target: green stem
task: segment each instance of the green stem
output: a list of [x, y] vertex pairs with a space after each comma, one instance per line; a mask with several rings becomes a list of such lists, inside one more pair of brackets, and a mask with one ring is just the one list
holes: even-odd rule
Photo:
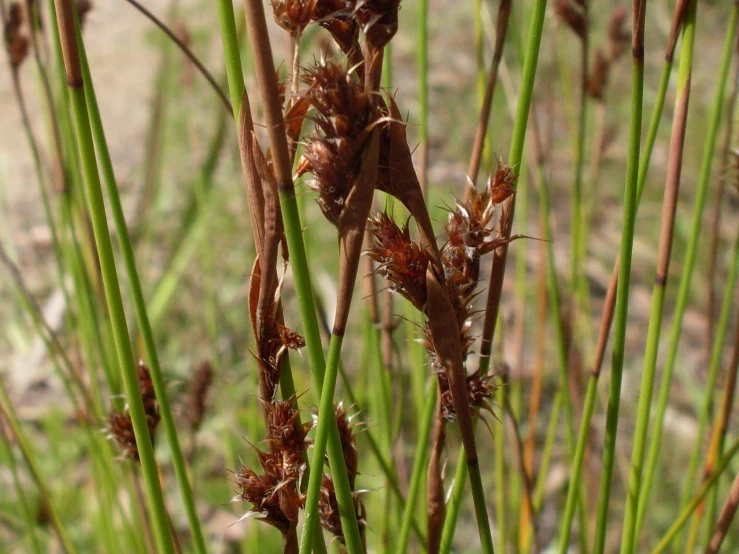
[[[725, 284], [723, 300], [719, 317], [715, 331], [710, 360], [708, 366], [704, 397], [698, 420], [698, 429], [686, 474], [682, 498], [680, 506], [685, 506], [689, 500], [693, 490], [697, 476], [697, 471], [705, 435], [713, 408], [715, 389], [722, 358], [724, 344], [728, 329], [734, 296], [734, 291], [739, 271], [739, 233], [734, 244], [733, 255]], [[695, 514], [696, 520], [700, 522], [699, 512]]]
[[77, 552], [70, 539], [67, 529], [60, 519], [58, 509], [52, 500], [49, 487], [37, 464], [37, 457], [33, 451], [24, 433], [13, 407], [2, 379], [0, 379], [0, 414], [7, 422], [18, 445], [41, 498], [48, 508], [52, 526], [58, 537], [62, 548], [66, 554], [73, 554]]
[[187, 472], [184, 455], [180, 446], [174, 419], [168, 398], [168, 393], [160, 364], [153, 332], [136, 266], [135, 257], [120, 199], [116, 180], [92, 81], [85, 48], [78, 28], [78, 38], [87, 106], [90, 117], [91, 129], [114, 222], [132, 295], [136, 318], [141, 334], [164, 429], [171, 452], [171, 459], [189, 524], [195, 549], [200, 554], [205, 554], [206, 550], [205, 541]]
[[671, 141], [659, 244], [658, 259], [647, 338], [647, 342], [639, 396], [637, 418], [634, 433], [634, 440], [623, 529], [621, 539], [621, 554], [632, 554], [636, 546], [636, 533], [638, 509], [638, 501], [642, 486], [643, 468], [656, 368], [659, 343], [662, 325], [665, 292], [674, 232], [674, 226], [682, 163], [691, 85], [697, 0], [691, 0], [683, 27], [683, 36]]
[[623, 229], [621, 239], [620, 264], [615, 311], [615, 323], [612, 358], [612, 371], [606, 423], [605, 444], [602, 462], [601, 484], [599, 494], [594, 550], [594, 554], [603, 554], [604, 550], [610, 503], [611, 482], [616, 454], [616, 440], [618, 427], [621, 390], [626, 342], [626, 332], [636, 209], [637, 190], [640, 149], [644, 71], [644, 24], [646, 0], [634, 0], [634, 17], [631, 119], [623, 215]]
[[162, 552], [173, 553], [174, 549], [156, 463], [137, 377], [137, 372], [128, 330], [113, 253], [111, 237], [109, 232], [87, 108], [83, 77], [81, 69], [74, 19], [76, 12], [70, 0], [55, 0], [58, 28], [64, 50], [64, 58], [76, 132], [78, 151], [81, 159], [88, 207], [91, 216], [97, 250], [99, 258], [107, 305], [109, 310], [120, 369], [123, 379], [144, 477], [149, 505], [158, 547]]
[[426, 395], [421, 426], [416, 441], [416, 449], [414, 455], [414, 462], [408, 494], [403, 512], [399, 534], [395, 550], [396, 554], [405, 554], [408, 546], [411, 528], [414, 518], [416, 504], [422, 484], [429, 453], [428, 442], [431, 433], [436, 405], [436, 398], [437, 388], [436, 383], [432, 380]]
[[639, 500], [637, 534], [643, 524], [656, 471], [660, 456], [660, 450], [665, 414], [670, 393], [672, 376], [677, 358], [683, 318], [691, 290], [691, 281], [698, 250], [698, 241], [704, 234], [702, 217], [710, 179], [716, 141], [722, 113], [725, 89], [734, 48], [734, 39], [739, 18], [739, 4], [734, 3], [727, 29], [722, 60], [718, 76], [717, 87], [707, 132], [696, 193], [690, 237], [682, 265], [683, 269], [673, 317], [666, 362], [664, 366], [655, 419], [655, 426], [651, 436], [642, 491]]
[[739, 450], [739, 441], [737, 441], [728, 451], [717, 466], [716, 469], [706, 481], [691, 501], [683, 510], [665, 535], [660, 541], [654, 549], [651, 554], [661, 554], [667, 550], [677, 534], [681, 531], [687, 521], [716, 483], [723, 472], [728, 466], [733, 457]]

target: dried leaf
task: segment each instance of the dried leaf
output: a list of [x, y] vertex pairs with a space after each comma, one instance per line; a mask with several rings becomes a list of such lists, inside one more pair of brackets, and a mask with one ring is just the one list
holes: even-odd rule
[[348, 196], [338, 221], [340, 266], [336, 314], [333, 331], [334, 334], [343, 335], [345, 330], [355, 283], [367, 220], [371, 207], [377, 176], [379, 152], [379, 136], [378, 132], [372, 132], [362, 156], [361, 169], [353, 187]]

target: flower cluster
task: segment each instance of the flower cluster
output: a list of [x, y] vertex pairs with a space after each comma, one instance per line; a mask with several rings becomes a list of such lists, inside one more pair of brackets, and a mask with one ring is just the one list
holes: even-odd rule
[[24, 20], [24, 16], [21, 5], [17, 2], [14, 2], [9, 5], [8, 18], [4, 28], [4, 38], [5, 44], [13, 71], [17, 70], [27, 56], [29, 48], [29, 41], [22, 30]]
[[310, 172], [314, 176], [308, 185], [319, 193], [318, 203], [325, 217], [336, 225], [347, 198], [355, 183], [361, 168], [361, 154], [367, 138], [371, 110], [368, 96], [354, 74], [340, 63], [324, 59], [306, 70], [302, 80], [309, 86], [303, 94], [315, 111], [314, 117], [316, 128], [314, 135], [309, 139], [298, 167], [298, 176]]
[[267, 451], [256, 449], [262, 472], [258, 473], [244, 465], [235, 475], [235, 481], [240, 493], [232, 500], [250, 502], [253, 509], [243, 517], [256, 517], [274, 526], [284, 533], [297, 523], [299, 511], [304, 502], [299, 489], [299, 483], [305, 468], [304, 459], [308, 444], [307, 435], [312, 423], [299, 424], [299, 413], [290, 401], [265, 402], [267, 425]]
[[[457, 202], [450, 212], [444, 229], [445, 241], [441, 249], [441, 259], [446, 287], [457, 321], [450, 324], [450, 328], [458, 329], [463, 359], [467, 358], [474, 339], [470, 334], [472, 319], [472, 304], [478, 283], [481, 257], [504, 243], [496, 234], [492, 224], [495, 208], [514, 194], [515, 175], [511, 168], [501, 163], [484, 191], [471, 190], [466, 200]], [[422, 311], [427, 312], [427, 270], [431, 261], [429, 252], [411, 238], [407, 222], [401, 229], [386, 213], [377, 213], [370, 219], [369, 226], [374, 238], [367, 255], [378, 263], [377, 272], [390, 282], [392, 287]], [[447, 374], [435, 352], [429, 324], [424, 329], [423, 343], [429, 353], [431, 365], [437, 374], [441, 392], [443, 418], [450, 421], [456, 418]], [[466, 378], [472, 413], [478, 414], [481, 409], [491, 410], [488, 400], [494, 391], [490, 376], [474, 373]], [[507, 217], [504, 211], [500, 217]], [[426, 317], [434, 317], [429, 312]]]
[[[348, 413], [340, 403], [334, 407], [344, 459], [351, 488], [353, 492], [356, 513], [362, 535], [366, 526], [364, 506], [360, 499], [361, 491], [356, 491], [356, 479], [358, 472], [358, 455], [354, 431], [358, 425], [353, 423]], [[328, 475], [323, 475], [319, 505], [319, 511], [322, 526], [336, 537], [339, 541], [343, 542], [343, 534], [336, 495], [333, 482]]]
[[[108, 415], [107, 435], [116, 442], [121, 449], [124, 457], [139, 462], [139, 454], [130, 413], [127, 408], [121, 412], [114, 410]], [[143, 362], [139, 362], [137, 370], [138, 380], [150, 437], [153, 445], [156, 428], [161, 418], [149, 368]]]
[[554, 9], [557, 16], [566, 26], [570, 28], [575, 35], [583, 41], [587, 40], [588, 30], [588, 21], [586, 5], [586, 0], [556, 0], [554, 4]]
[[623, 56], [628, 49], [631, 37], [626, 25], [628, 14], [624, 7], [620, 7], [613, 12], [609, 21], [606, 45], [604, 48], [598, 48], [595, 53], [595, 59], [586, 84], [587, 93], [594, 99], [603, 100], [611, 68], [614, 63]]
[[202, 423], [206, 410], [208, 393], [213, 381], [214, 369], [209, 361], [203, 361], [197, 367], [189, 384], [186, 400], [186, 414], [190, 427], [193, 432], [197, 431]]

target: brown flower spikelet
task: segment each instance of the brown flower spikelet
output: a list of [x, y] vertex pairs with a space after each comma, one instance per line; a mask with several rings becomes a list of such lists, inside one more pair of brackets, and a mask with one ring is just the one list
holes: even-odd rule
[[[113, 410], [108, 417], [107, 433], [121, 448], [124, 457], [139, 462], [139, 454], [130, 413], [127, 408], [123, 413]], [[143, 362], [139, 362], [137, 369], [138, 381], [146, 417], [149, 434], [153, 446], [156, 428], [161, 418], [149, 369]]]
[[187, 409], [187, 417], [192, 431], [195, 432], [200, 428], [204, 417], [207, 405], [207, 396], [213, 381], [214, 371], [212, 365], [209, 361], [203, 361], [197, 367], [190, 381], [186, 403]]
[[[467, 358], [475, 338], [470, 335], [472, 302], [478, 282], [481, 256], [492, 251], [503, 243], [495, 235], [492, 226], [494, 209], [515, 194], [514, 184], [516, 176], [510, 167], [499, 160], [499, 166], [482, 192], [472, 190], [466, 201], [458, 201], [449, 214], [445, 229], [446, 241], [441, 249], [444, 279], [460, 332], [459, 337], [463, 358]], [[407, 298], [420, 310], [426, 311], [426, 272], [429, 262], [428, 253], [411, 239], [408, 224], [401, 228], [384, 212], [371, 217], [368, 226], [375, 237], [367, 255], [379, 263], [377, 271], [392, 283], [393, 288]], [[424, 329], [423, 343], [429, 353], [430, 362], [439, 379], [441, 392], [443, 417], [450, 421], [456, 418], [446, 372], [435, 353], [428, 323]], [[489, 402], [495, 389], [487, 375], [474, 374], [466, 378], [472, 413], [477, 415], [481, 409], [491, 410]], [[504, 209], [500, 218], [509, 217]]]
[[22, 32], [22, 28], [24, 21], [24, 16], [21, 4], [14, 2], [9, 5], [7, 22], [4, 27], [4, 39], [7, 52], [9, 56], [11, 67], [14, 71], [18, 69], [27, 56], [29, 49], [30, 43], [28, 39]]
[[235, 475], [236, 486], [240, 489], [239, 499], [252, 503], [252, 509], [259, 518], [276, 527], [284, 533], [297, 521], [299, 510], [305, 502], [298, 489], [298, 484], [304, 470], [304, 457], [308, 445], [307, 434], [311, 427], [310, 423], [298, 424], [299, 412], [295, 409], [290, 401], [276, 401], [265, 403], [267, 415], [267, 434], [268, 452], [256, 450], [263, 473], [259, 474], [244, 465]]
[[407, 299], [420, 311], [424, 311], [426, 302], [426, 270], [430, 261], [429, 253], [417, 242], [411, 239], [408, 221], [401, 229], [387, 213], [379, 212], [371, 217], [368, 223], [368, 229], [373, 233], [374, 241], [366, 254], [379, 264], [376, 272], [392, 283], [394, 291], [398, 292]]
[[353, 73], [349, 72], [343, 65], [329, 60], [323, 60], [304, 71], [303, 79], [309, 88], [303, 93], [315, 111], [314, 119], [316, 131], [308, 141], [303, 155], [298, 165], [298, 176], [308, 172], [314, 175], [309, 185], [319, 193], [318, 203], [325, 217], [333, 224], [337, 224], [346, 200], [359, 174], [363, 147], [367, 136], [370, 108], [368, 97]]
[[554, 4], [554, 9], [557, 16], [562, 22], [570, 28], [577, 37], [584, 41], [587, 37], [588, 31], [588, 26], [587, 15], [582, 2], [575, 2], [571, 0], [556, 0]]
[[284, 29], [294, 35], [304, 29], [314, 17], [318, 0], [270, 0], [273, 10], [274, 18], [277, 24]]
[[[340, 403], [334, 407], [337, 421], [344, 459], [354, 499], [355, 508], [360, 528], [360, 533], [364, 535], [365, 527], [364, 506], [360, 498], [360, 493], [356, 491], [356, 478], [358, 471], [358, 455], [356, 447], [356, 441], [353, 430], [356, 426], [351, 423], [348, 413]], [[336, 537], [340, 542], [344, 542], [343, 533], [337, 500], [333, 482], [329, 476], [323, 475], [319, 503], [319, 513], [322, 526]]]

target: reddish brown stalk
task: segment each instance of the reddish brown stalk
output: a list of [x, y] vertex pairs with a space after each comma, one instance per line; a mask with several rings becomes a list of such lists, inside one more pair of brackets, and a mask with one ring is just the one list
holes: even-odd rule
[[715, 525], [713, 534], [705, 551], [705, 554], [718, 554], [720, 548], [723, 541], [731, 528], [732, 522], [739, 507], [739, 474], [737, 474], [733, 483], [718, 520]]
[[[480, 112], [469, 165], [467, 173], [470, 180], [473, 184], [477, 181], [488, 127], [493, 99], [498, 77], [498, 69], [503, 53], [503, 49], [507, 33], [511, 10], [512, 0], [501, 0], [498, 13], [496, 32], [496, 40], [493, 58], [489, 69], [485, 94]], [[466, 199], [470, 189], [465, 189]]]
[[503, 203], [499, 226], [498, 235], [503, 242], [501, 246], [496, 249], [493, 254], [492, 266], [488, 290], [480, 352], [480, 367], [488, 367], [490, 358], [502, 293], [509, 241], [511, 234], [515, 208], [516, 196], [512, 195]]
[[[718, 250], [720, 238], [721, 209], [724, 203], [725, 184], [729, 178], [731, 145], [732, 141], [735, 106], [739, 89], [739, 63], [737, 63], [731, 93], [728, 100], [727, 113], [725, 118], [727, 127], [722, 150], [721, 170], [711, 226], [711, 234], [710, 253], [708, 265], [708, 292], [706, 317], [707, 323], [707, 339], [706, 343], [709, 357], [711, 346], [713, 342], [715, 323], [717, 319], [716, 314], [717, 301], [716, 286], [716, 278], [718, 262]], [[739, 39], [736, 46], [739, 51]]]
[[[620, 256], [615, 261], [606, 297], [600, 324], [596, 348], [596, 354], [591, 371], [591, 375], [596, 379], [600, 376], [607, 346], [608, 339], [613, 321], [616, 299], [616, 293], [618, 282], [618, 278], [620, 267]], [[679, 0], [675, 7], [672, 25], [665, 54], [665, 59], [670, 62], [673, 59], [676, 41], [682, 27], [685, 16], [688, 0]]]
[[428, 554], [438, 554], [446, 511], [441, 457], [443, 452], [446, 435], [445, 426], [441, 411], [441, 390], [437, 397], [437, 406], [432, 437], [432, 447], [427, 475], [427, 507], [428, 525], [427, 529], [428, 545]]

